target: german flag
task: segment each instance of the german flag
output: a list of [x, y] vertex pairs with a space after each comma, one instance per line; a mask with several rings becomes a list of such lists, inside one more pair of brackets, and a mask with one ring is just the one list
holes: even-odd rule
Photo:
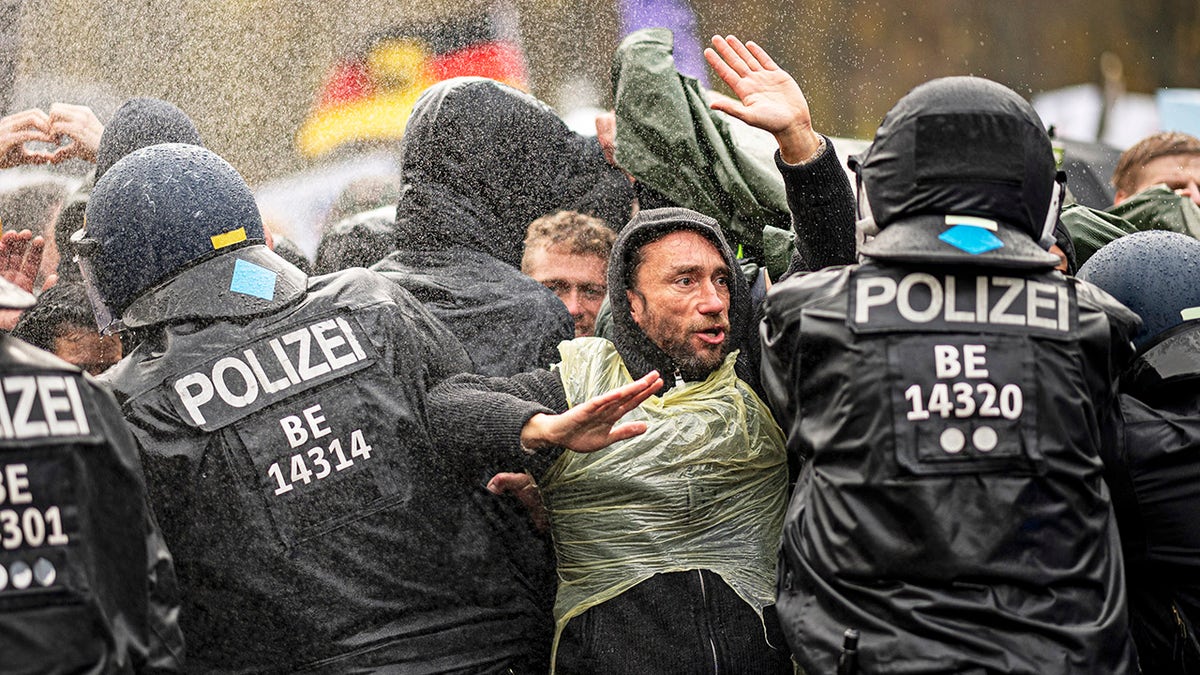
[[435, 23], [398, 27], [370, 36], [365, 49], [342, 58], [331, 68], [324, 81], [317, 104], [297, 133], [296, 144], [301, 153], [309, 157], [321, 156], [344, 144], [401, 138], [414, 102], [427, 87], [439, 81], [461, 76], [486, 77], [528, 91], [528, 75], [523, 53], [516, 40], [501, 37], [492, 18], [485, 15]]

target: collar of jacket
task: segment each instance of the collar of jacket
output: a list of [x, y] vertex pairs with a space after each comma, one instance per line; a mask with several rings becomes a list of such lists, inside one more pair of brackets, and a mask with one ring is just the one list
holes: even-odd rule
[[744, 348], [752, 344], [752, 304], [748, 284], [741, 272], [739, 264], [715, 220], [692, 210], [681, 208], [662, 208], [640, 211], [619, 234], [614, 244], [608, 270], [608, 291], [613, 319], [613, 341], [632, 377], [638, 378], [655, 369], [669, 382], [677, 371], [687, 381], [704, 380], [709, 372], [689, 372], [678, 368], [671, 358], [649, 338], [633, 320], [627, 292], [632, 282], [631, 258], [634, 252], [643, 246], [672, 232], [684, 230], [694, 231], [708, 239], [722, 255], [730, 269], [729, 352], [741, 349], [737, 369], [738, 377], [754, 385], [757, 366], [756, 350]]
[[[1122, 391], [1141, 398], [1145, 396], [1160, 397], [1180, 384], [1191, 383], [1200, 378], [1200, 322], [1190, 321], [1165, 332], [1136, 358], [1121, 378]], [[1195, 390], [1192, 384], [1188, 390]]]
[[122, 319], [126, 327], [135, 328], [193, 320], [228, 319], [247, 317], [270, 313], [299, 300], [307, 288], [307, 275], [262, 244], [241, 247], [205, 260], [188, 268], [140, 296], [124, 311]]

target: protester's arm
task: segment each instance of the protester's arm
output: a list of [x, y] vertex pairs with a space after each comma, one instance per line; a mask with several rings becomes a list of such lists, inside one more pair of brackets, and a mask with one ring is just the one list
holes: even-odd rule
[[91, 162], [96, 162], [96, 155], [104, 127], [89, 107], [55, 102], [50, 108], [49, 117], [53, 134], [57, 136], [65, 136], [71, 141], [57, 149], [50, 158], [51, 162], [57, 163], [72, 158], [78, 158]]
[[428, 397], [428, 417], [431, 434], [437, 441], [439, 449], [460, 465], [469, 460], [473, 469], [497, 471], [515, 471], [529, 468], [536, 473], [550, 464], [558, 454], [552, 450], [531, 455], [522, 451], [520, 440], [521, 429], [530, 418], [539, 413], [555, 414], [569, 409], [566, 394], [558, 373], [547, 370], [538, 370], [509, 377], [490, 377], [467, 373], [449, 378], [430, 391]]
[[51, 154], [44, 152], [31, 152], [25, 149], [25, 144], [31, 142], [53, 143], [50, 117], [41, 109], [30, 109], [0, 118], [0, 169], [29, 164], [42, 164], [51, 160]]
[[794, 244], [798, 255], [794, 256], [786, 276], [799, 271], [815, 271], [831, 266], [853, 264], [856, 260], [854, 195], [831, 140], [826, 138], [823, 152], [810, 163], [801, 165], [788, 165], [777, 156], [776, 163], [784, 179], [786, 194], [792, 218], [792, 227], [797, 236]]
[[587, 453], [644, 432], [644, 423], [617, 425], [619, 419], [661, 388], [663, 382], [656, 372], [633, 383], [569, 408], [562, 382], [557, 372], [541, 370], [505, 378], [492, 378], [468, 374], [456, 376], [440, 384], [429, 395], [429, 425], [443, 449], [461, 458], [474, 456], [492, 462], [494, 470], [511, 470], [515, 459], [536, 472], [554, 460], [563, 448]]
[[642, 434], [646, 429], [645, 422], [635, 422], [617, 425], [620, 419], [662, 388], [663, 380], [655, 370], [638, 380], [595, 397], [560, 414], [535, 413], [522, 427], [520, 435], [522, 447], [531, 450], [560, 447], [577, 452], [593, 452], [619, 441]]
[[773, 134], [780, 147], [776, 160], [784, 179], [795, 232], [799, 260], [794, 259], [788, 274], [799, 269], [817, 270], [828, 266], [855, 263], [853, 194], [830, 140], [814, 131], [808, 104], [799, 86], [789, 73], [778, 66], [764, 49], [753, 42], [743, 44], [737, 38], [713, 36], [713, 47], [705, 51], [707, 61], [741, 101], [721, 98], [712, 103], [712, 107]]

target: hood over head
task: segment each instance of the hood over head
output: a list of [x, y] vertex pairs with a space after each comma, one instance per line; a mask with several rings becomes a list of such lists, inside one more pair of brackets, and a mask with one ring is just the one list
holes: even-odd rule
[[878, 235], [859, 249], [865, 254], [877, 258], [936, 263], [973, 264], [1014, 268], [1049, 268], [1058, 263], [1057, 257], [1045, 252], [1051, 246], [1065, 179], [1057, 170], [1051, 143], [1038, 115], [1027, 101], [1003, 85], [977, 77], [947, 77], [931, 81], [913, 89], [888, 112], [868, 150], [850, 163], [857, 171]]
[[[730, 291], [728, 351], [740, 350], [736, 373], [743, 380], [756, 387], [758, 343], [752, 320], [753, 308], [748, 284], [718, 224], [714, 219], [689, 209], [671, 207], [640, 211], [621, 231], [613, 246], [608, 269], [608, 295], [613, 317], [613, 341], [632, 376], [637, 379], [651, 370], [658, 370], [668, 383], [677, 368], [670, 357], [649, 338], [634, 321], [626, 292], [633, 284], [632, 257], [638, 249], [673, 232], [684, 230], [696, 232], [711, 242], [721, 254], [730, 270]], [[681, 372], [686, 380], [704, 379], [709, 373]]]
[[102, 134], [97, 151], [95, 181], [99, 180], [117, 161], [138, 149], [164, 143], [181, 143], [202, 146], [202, 140], [194, 123], [183, 111], [171, 103], [157, 98], [141, 97], [129, 99], [118, 109]]
[[516, 89], [486, 78], [456, 78], [430, 86], [416, 103], [400, 146], [401, 192], [396, 216], [398, 248], [406, 250], [442, 250], [457, 245], [488, 254], [519, 269], [526, 227], [537, 217], [560, 210], [574, 210], [600, 217], [613, 226], [628, 219], [632, 189], [623, 174], [606, 162], [596, 140], [572, 132], [546, 104]]

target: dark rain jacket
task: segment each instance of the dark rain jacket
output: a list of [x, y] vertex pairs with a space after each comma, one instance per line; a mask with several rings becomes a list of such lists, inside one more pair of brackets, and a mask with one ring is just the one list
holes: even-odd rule
[[[406, 292], [363, 268], [311, 279], [261, 246], [246, 246], [194, 266], [138, 302], [153, 308], [161, 324], [105, 377], [118, 392], [143, 453], [154, 506], [175, 553], [184, 602], [181, 619], [195, 669], [219, 672], [350, 672], [391, 668], [405, 672], [503, 672], [518, 666], [525, 630], [508, 609], [514, 590], [480, 544], [488, 525], [466, 514], [468, 476], [483, 469], [465, 458], [447, 456], [428, 430], [425, 392], [443, 377], [469, 369], [467, 357], [452, 335]], [[274, 292], [238, 303], [235, 294], [189, 281], [204, 278], [224, 284], [242, 259], [276, 274]]]
[[1135, 669], [1128, 639], [1118, 539], [1098, 452], [1116, 441], [1117, 408], [1113, 382], [1128, 357], [1137, 317], [1096, 288], [1049, 270], [1055, 259], [1040, 252], [1040, 259], [990, 264], [961, 252], [958, 262], [916, 263], [899, 254], [802, 276], [776, 285], [765, 302], [763, 378], [792, 453], [806, 459], [784, 524], [778, 608], [790, 645], [807, 673], [834, 673], [846, 628], [861, 632], [857, 655], [863, 673], [1125, 673]]
[[1122, 378], [1121, 406], [1124, 419], [1123, 444], [1104, 457], [1123, 542], [1131, 625], [1143, 673], [1200, 673], [1200, 519], [1200, 364], [1200, 330], [1192, 322], [1172, 331], [1140, 355]]
[[416, 103], [400, 147], [402, 187], [396, 217], [396, 252], [372, 267], [408, 289], [459, 337], [480, 374], [507, 376], [553, 363], [558, 342], [574, 337], [574, 322], [554, 293], [519, 272], [526, 227], [538, 217], [564, 209], [588, 212], [616, 225], [628, 218], [631, 189], [623, 175], [606, 163], [596, 141], [571, 132], [550, 108], [535, 98], [489, 79], [457, 78], [430, 87]]
[[149, 509], [138, 451], [113, 398], [72, 365], [5, 335], [0, 338], [0, 387], [3, 391], [0, 421], [0, 669], [7, 673], [107, 673], [179, 671], [183, 664], [183, 640], [176, 619], [178, 599], [171, 559]]
[[[567, 623], [558, 652], [558, 672], [709, 672], [713, 670], [744, 673], [791, 672], [790, 660], [771, 616], [768, 620], [777, 650], [764, 640], [764, 627], [754, 609], [736, 595], [721, 577], [705, 569], [656, 575]], [[482, 443], [503, 448], [519, 448], [520, 429], [536, 413], [560, 413], [569, 409], [565, 391], [558, 372], [543, 370], [505, 378], [458, 376], [435, 389], [430, 398], [432, 422], [450, 432], [443, 440], [453, 452], [466, 452]], [[609, 297], [614, 306], [614, 344], [630, 375], [636, 379], [657, 368], [670, 387], [678, 378], [689, 380], [706, 376], [681, 369], [634, 324], [626, 292], [631, 275], [630, 260], [633, 251], [664, 234], [681, 229], [696, 231], [715, 243], [732, 269], [736, 269], [736, 259], [713, 221], [681, 208], [643, 212], [626, 227], [615, 242], [608, 273]], [[743, 349], [736, 368], [740, 378], [753, 379], [755, 373], [753, 310], [745, 278], [734, 273], [731, 286], [729, 339], [732, 349]], [[530, 457], [535, 476], [553, 460], [553, 456]]]

